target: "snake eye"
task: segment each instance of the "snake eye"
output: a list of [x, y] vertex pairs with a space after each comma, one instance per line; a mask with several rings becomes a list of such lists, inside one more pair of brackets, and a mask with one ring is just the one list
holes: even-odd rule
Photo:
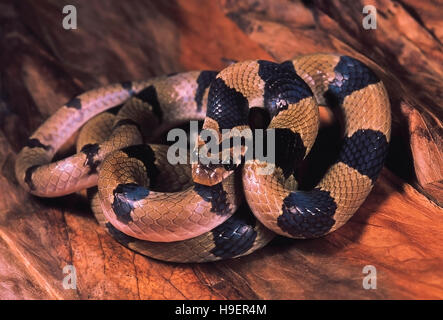
[[283, 99], [277, 99], [275, 103], [278, 110], [279, 108], [279, 110], [286, 109], [288, 107], [288, 103], [287, 100]]
[[285, 99], [280, 98], [276, 98], [274, 99], [273, 99], [269, 102], [271, 109], [278, 113], [279, 112], [288, 108], [289, 104], [287, 100]]

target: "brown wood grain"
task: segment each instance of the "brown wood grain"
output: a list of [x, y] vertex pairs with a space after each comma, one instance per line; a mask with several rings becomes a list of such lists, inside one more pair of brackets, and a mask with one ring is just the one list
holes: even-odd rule
[[[78, 9], [78, 30], [62, 29], [62, 2], [56, 0], [14, 1], [0, 0], [0, 206], [0, 299], [334, 299], [443, 298], [443, 210], [436, 205], [442, 200], [442, 125], [442, 51], [441, 10], [436, 1], [421, 5], [413, 1], [374, 1], [379, 12], [378, 29], [373, 32], [361, 30], [361, 1], [212, 1], [182, 0], [158, 2], [140, 1], [69, 1]], [[159, 262], [134, 253], [114, 241], [96, 223], [85, 200], [77, 195], [56, 199], [41, 199], [27, 195], [19, 186], [13, 174], [14, 159], [29, 134], [60, 106], [74, 95], [97, 86], [117, 81], [146, 78], [167, 73], [195, 69], [221, 69], [231, 60], [262, 59], [281, 61], [299, 54], [334, 51], [358, 57], [373, 66], [387, 84], [393, 108], [394, 131], [388, 164], [365, 203], [344, 227], [324, 238], [313, 240], [293, 240], [278, 238], [262, 250], [243, 258], [207, 264], [175, 264]], [[364, 290], [362, 285], [364, 265], [375, 265], [378, 277], [377, 290]], [[67, 290], [62, 287], [65, 265], [75, 265], [78, 278], [77, 290]]]

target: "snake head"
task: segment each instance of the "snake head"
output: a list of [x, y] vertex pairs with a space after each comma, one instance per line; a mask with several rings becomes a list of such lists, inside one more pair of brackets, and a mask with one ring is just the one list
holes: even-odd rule
[[231, 174], [232, 174], [235, 168], [221, 164], [205, 164], [197, 163], [192, 165], [192, 177], [194, 182], [200, 184], [204, 185], [211, 186], [215, 185], [221, 182]]

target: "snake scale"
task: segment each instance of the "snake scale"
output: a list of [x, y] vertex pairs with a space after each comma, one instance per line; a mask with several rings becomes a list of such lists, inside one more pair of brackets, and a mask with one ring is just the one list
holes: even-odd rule
[[[358, 60], [348, 56], [332, 54], [311, 54], [280, 63], [261, 60], [237, 62], [220, 71], [194, 71], [167, 75], [146, 80], [117, 83], [86, 92], [70, 100], [37, 129], [17, 156], [14, 172], [20, 185], [32, 194], [42, 197], [57, 197], [87, 188], [93, 211], [98, 221], [117, 241], [138, 252], [160, 260], [179, 262], [201, 262], [232, 258], [248, 254], [264, 246], [277, 234], [293, 238], [316, 238], [332, 232], [346, 223], [367, 197], [381, 170], [388, 150], [391, 123], [389, 99], [384, 85], [372, 70]], [[260, 108], [270, 116], [267, 129], [275, 132], [275, 168], [271, 174], [257, 174], [265, 164], [257, 159], [239, 165], [227, 164], [170, 164], [167, 159], [168, 146], [149, 143], [156, 133], [183, 121], [204, 120], [202, 129], [211, 129], [220, 134], [223, 129], [248, 128], [251, 108]], [[343, 134], [339, 156], [312, 191], [297, 190], [297, 182], [294, 177], [294, 165], [308, 154], [316, 138], [319, 125], [318, 105], [325, 105], [342, 116]], [[78, 130], [77, 154], [57, 161], [52, 160], [62, 145]], [[197, 147], [203, 147], [205, 141], [198, 136]]]

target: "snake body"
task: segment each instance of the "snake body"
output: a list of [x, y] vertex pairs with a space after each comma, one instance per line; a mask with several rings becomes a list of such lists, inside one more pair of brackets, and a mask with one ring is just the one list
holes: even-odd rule
[[[235, 63], [221, 71], [195, 71], [154, 78], [144, 81], [116, 84], [89, 91], [70, 100], [35, 131], [17, 157], [15, 171], [20, 185], [34, 195], [45, 197], [55, 197], [88, 188], [93, 210], [98, 220], [115, 239], [132, 249], [161, 260], [181, 262], [201, 262], [230, 258], [248, 254], [267, 244], [275, 233], [294, 238], [312, 238], [322, 236], [342, 226], [355, 212], [366, 198], [383, 166], [390, 137], [390, 108], [388, 96], [383, 84], [371, 69], [352, 57], [329, 54], [314, 54], [279, 63], [260, 60]], [[256, 158], [241, 165], [225, 164], [170, 165], [166, 159], [167, 147], [153, 144], [143, 144], [163, 129], [189, 119], [204, 120], [203, 129], [213, 129], [223, 138], [222, 129], [243, 129], [248, 127], [250, 110], [256, 106], [269, 114], [270, 121], [266, 129], [275, 131], [275, 168], [272, 173], [263, 175], [259, 171], [267, 164]], [[328, 106], [343, 117], [344, 134], [339, 156], [314, 189], [307, 191], [296, 190], [297, 182], [294, 177], [294, 164], [305, 157], [314, 143], [318, 129], [318, 104]], [[51, 163], [57, 151], [81, 126], [76, 155]], [[243, 193], [253, 216], [245, 206], [236, 212], [242, 201]], [[123, 104], [117, 114], [106, 111]], [[199, 136], [198, 147], [204, 147], [204, 141]]]

